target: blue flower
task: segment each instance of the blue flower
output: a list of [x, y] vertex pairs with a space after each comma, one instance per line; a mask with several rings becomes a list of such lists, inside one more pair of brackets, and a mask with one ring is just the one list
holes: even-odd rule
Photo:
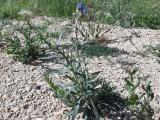
[[80, 12], [81, 12], [82, 15], [87, 15], [88, 13], [88, 12], [87, 8], [83, 2], [79, 2], [76, 7], [76, 9]]

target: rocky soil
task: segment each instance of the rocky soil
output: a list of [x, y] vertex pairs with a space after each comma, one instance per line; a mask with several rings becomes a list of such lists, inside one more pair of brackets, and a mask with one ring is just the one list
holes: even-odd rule
[[[34, 66], [30, 65], [25, 65], [19, 62], [15, 61], [8, 55], [1, 51], [0, 54], [0, 120], [63, 120], [63, 114], [68, 111], [68, 108], [64, 105], [57, 99], [53, 97], [53, 93], [45, 81], [43, 76], [46, 70], [46, 67], [53, 69], [61, 68], [62, 66], [56, 62], [43, 63], [43, 65]], [[106, 48], [103, 53], [95, 54], [96, 51], [92, 53], [87, 53], [89, 57], [88, 58], [89, 65], [88, 66], [93, 72], [98, 70], [102, 71], [101, 76], [105, 78], [107, 82], [108, 81], [112, 81], [115, 86], [120, 90], [122, 90], [124, 85], [124, 79], [127, 75], [124, 69], [129, 66], [137, 67], [143, 72], [145, 76], [149, 76], [147, 80], [152, 80], [152, 88], [154, 92], [155, 96], [153, 101], [152, 106], [155, 112], [155, 120], [159, 120], [160, 118], [160, 64], [157, 60], [158, 58], [148, 53], [144, 55], [139, 53], [144, 53], [146, 50], [145, 45], [152, 45], [154, 46], [160, 44], [160, 30], [138, 29], [126, 29], [119, 27], [110, 26], [111, 30], [106, 34], [109, 40], [113, 40], [115, 42], [104, 45], [101, 46]], [[68, 22], [65, 21], [60, 23], [52, 22], [52, 19], [48, 19], [51, 23], [48, 27], [49, 32], [55, 32]], [[35, 25], [42, 25], [46, 23], [40, 18], [38, 18], [38, 22], [34, 19], [32, 20]], [[63, 78], [58, 76], [59, 75], [55, 73], [53, 77], [55, 81], [56, 80], [63, 80]], [[127, 39], [131, 37], [131, 41]]]

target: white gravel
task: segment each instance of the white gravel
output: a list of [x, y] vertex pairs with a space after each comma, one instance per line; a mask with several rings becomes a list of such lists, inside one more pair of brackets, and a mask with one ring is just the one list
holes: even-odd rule
[[3, 53], [0, 53], [0, 105], [0, 120], [31, 120], [29, 119], [38, 120], [45, 120], [51, 118], [55, 119], [54, 112], [55, 110], [57, 114], [57, 112], [62, 106], [62, 104], [56, 99], [52, 96], [52, 92], [49, 88], [47, 84], [45, 83], [43, 75], [44, 71], [45, 70], [38, 66], [37, 67], [28, 65], [24, 65], [19, 62], [14, 61]]
[[[14, 60], [4, 53], [0, 51], [0, 120], [63, 120], [62, 116], [64, 112], [69, 110], [60, 101], [52, 96], [52, 92], [49, 88], [45, 81], [43, 76], [45, 69], [40, 66], [25, 65], [19, 62], [15, 62]], [[114, 85], [118, 86], [119, 89], [122, 89], [124, 84], [124, 79], [127, 75], [123, 68], [127, 65], [135, 67], [139, 67], [142, 72], [143, 72], [145, 76], [149, 75], [148, 80], [152, 80], [152, 88], [154, 92], [155, 97], [152, 103], [152, 107], [154, 108], [155, 112], [155, 120], [160, 119], [160, 102], [159, 104], [160, 98], [160, 64], [156, 61], [156, 57], [150, 54], [144, 57], [137, 53], [137, 49], [141, 52], [145, 51], [144, 45], [154, 45], [160, 44], [160, 31], [156, 30], [142, 29], [124, 29], [120, 27], [113, 27], [108, 34], [108, 38], [118, 41], [107, 45], [110, 48], [116, 48], [121, 52], [112, 55], [108, 55], [105, 53], [101, 56], [94, 56], [91, 58], [89, 58], [89, 67], [93, 71], [101, 70], [102, 71], [101, 75], [108, 81], [112, 81]], [[130, 36], [133, 31], [137, 33], [138, 37], [133, 35], [132, 41], [135, 46], [132, 45], [130, 41], [123, 41], [129, 36]], [[60, 65], [53, 63], [46, 63], [53, 69], [60, 68]], [[55, 74], [54, 79], [57, 80], [61, 80], [62, 78]], [[54, 24], [49, 26], [48, 30], [53, 30]], [[40, 24], [34, 24], [39, 25]], [[120, 51], [125, 51], [125, 52]]]

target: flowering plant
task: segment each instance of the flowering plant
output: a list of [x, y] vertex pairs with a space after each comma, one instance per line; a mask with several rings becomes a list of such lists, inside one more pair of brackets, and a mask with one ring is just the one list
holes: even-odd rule
[[87, 16], [86, 15], [88, 14], [88, 10], [86, 6], [83, 2], [79, 2], [76, 7], [76, 10], [81, 13], [81, 15]]

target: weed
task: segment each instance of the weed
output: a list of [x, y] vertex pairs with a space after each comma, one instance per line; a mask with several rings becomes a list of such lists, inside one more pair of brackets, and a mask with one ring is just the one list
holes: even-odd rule
[[59, 38], [60, 34], [62, 33], [59, 32], [56, 32], [52, 33], [52, 36], [55, 38]]
[[13, 54], [14, 58], [23, 63], [30, 63], [32, 61], [45, 54], [45, 52], [42, 48], [41, 50], [41, 46], [44, 42], [48, 36], [45, 36], [44, 34], [44, 30], [41, 28], [36, 28], [32, 26], [32, 25], [28, 23], [29, 24], [27, 24], [18, 30], [13, 28], [14, 33], [9, 35], [5, 36], [4, 40], [6, 41], [7, 45], [7, 46], [6, 50], [8, 54]]
[[[151, 107], [150, 102], [153, 100], [154, 96], [154, 95], [151, 88], [150, 81], [145, 80], [143, 75], [136, 69], [132, 69], [134, 70], [128, 70], [129, 76], [125, 81], [126, 83], [125, 87], [129, 94], [130, 95], [128, 99], [127, 100], [127, 106], [134, 111], [137, 117], [137, 119], [144, 120], [151, 120], [153, 116], [153, 109]], [[137, 90], [140, 89], [140, 91]]]
[[78, 51], [75, 53], [71, 52], [68, 54], [65, 53], [65, 52], [58, 49], [57, 48], [58, 53], [62, 55], [62, 56], [65, 60], [65, 67], [66, 67], [68, 71], [65, 75], [66, 78], [70, 80], [69, 84], [57, 85], [50, 79], [49, 78], [47, 73], [45, 76], [45, 78], [48, 83], [53, 90], [54, 91], [54, 95], [62, 100], [67, 106], [71, 107], [71, 111], [67, 115], [72, 117], [72, 120], [74, 120], [77, 114], [81, 111], [82, 111], [86, 110], [91, 112], [96, 118], [96, 120], [99, 120], [100, 118], [99, 110], [98, 106], [100, 106], [100, 101], [98, 102], [97, 100], [104, 97], [105, 96], [113, 94], [113, 88], [101, 78], [97, 75], [99, 75], [99, 72], [89, 73], [89, 72], [86, 66], [87, 65], [84, 58], [80, 57], [80, 55]]
[[158, 57], [160, 57], [160, 45], [158, 45], [154, 47], [152, 46], [145, 46], [147, 47], [147, 51], [148, 51], [153, 54], [157, 56]]

